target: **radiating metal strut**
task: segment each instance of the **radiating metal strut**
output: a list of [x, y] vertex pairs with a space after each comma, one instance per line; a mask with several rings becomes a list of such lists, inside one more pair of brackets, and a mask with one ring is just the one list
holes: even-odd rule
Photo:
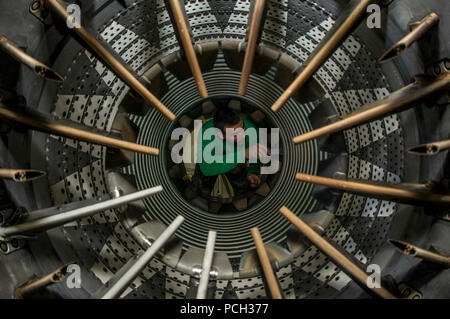
[[66, 278], [68, 273], [67, 271], [69, 266], [74, 263], [68, 263], [49, 274], [41, 278], [35, 278], [29, 281], [23, 285], [15, 289], [14, 294], [17, 298], [21, 299], [26, 298], [53, 284], [62, 282]]
[[243, 65], [242, 72], [239, 89], [239, 95], [245, 95], [247, 90], [250, 75], [253, 65], [256, 52], [256, 48], [261, 27], [264, 12], [265, 4], [266, 0], [255, 0], [255, 6], [253, 11], [253, 15], [251, 18], [251, 22], [249, 34]]
[[13, 43], [5, 37], [0, 37], [0, 49], [9, 55], [16, 60], [30, 69], [36, 74], [42, 78], [52, 81], [59, 82], [63, 82], [65, 79], [54, 70], [26, 53], [15, 44]]
[[184, 221], [184, 217], [178, 216], [168, 227], [152, 244], [150, 248], [136, 259], [132, 260], [123, 267], [128, 269], [123, 272], [119, 271], [117, 276], [112, 278], [108, 284], [107, 282], [106, 292], [102, 294], [101, 299], [112, 299], [119, 298], [128, 287], [149, 263], [159, 250], [167, 243]]
[[331, 259], [335, 263], [364, 290], [373, 295], [387, 299], [397, 299], [394, 295], [386, 289], [382, 287], [378, 288], [373, 288], [368, 284], [371, 280], [366, 272], [365, 272], [349, 259], [335, 247], [322, 237], [286, 207], [283, 206], [280, 210], [280, 213], [288, 220], [309, 240], [321, 251]]
[[438, 193], [431, 190], [429, 185], [425, 184], [394, 183], [363, 180], [358, 179], [344, 180], [336, 179], [298, 173], [297, 172], [296, 179], [303, 182], [319, 185], [342, 190], [348, 192], [360, 194], [364, 196], [403, 203], [421, 206], [431, 205], [442, 206], [450, 206], [450, 193]]
[[28, 115], [23, 112], [17, 112], [17, 111], [7, 107], [0, 103], [0, 119], [10, 121], [24, 125], [28, 128], [38, 131], [65, 137], [73, 139], [118, 149], [123, 149], [131, 151], [143, 153], [156, 156], [159, 155], [159, 150], [155, 148], [109, 137], [101, 134], [95, 133], [93, 129], [84, 126], [76, 123], [76, 127], [70, 127], [68, 121], [55, 120]]
[[450, 148], [450, 140], [443, 140], [445, 141], [441, 141], [424, 144], [418, 146], [412, 147], [408, 149], [408, 152], [415, 155], [430, 156], [435, 155], [441, 152], [446, 151]]
[[412, 31], [407, 35], [399, 41], [391, 48], [382, 55], [379, 59], [379, 63], [384, 63], [390, 61], [404, 53], [413, 43], [417, 41], [421, 38], [435, 25], [439, 22], [439, 17], [436, 13], [432, 12], [425, 17], [418, 23], [412, 26]]
[[311, 54], [304, 64], [305, 67], [294, 81], [285, 91], [272, 107], [273, 112], [279, 111], [288, 100], [293, 96], [295, 92], [301, 88], [326, 61], [351, 32], [358, 26], [362, 19], [367, 13], [367, 7], [371, 4], [380, 2], [376, 0], [361, 0], [355, 1], [351, 0], [344, 10], [344, 12], [338, 19], [333, 27], [325, 36], [316, 48]]
[[316, 138], [326, 135], [346, 130], [376, 120], [383, 117], [406, 110], [408, 108], [415, 106], [414, 102], [417, 102], [435, 94], [450, 89], [450, 71], [436, 78], [422, 77], [416, 77], [415, 82], [399, 90], [394, 92], [385, 98], [366, 105], [355, 111], [345, 116], [340, 120], [331, 124], [312, 131], [296, 137], [293, 140], [295, 144], [303, 143]]
[[263, 242], [259, 229], [256, 227], [251, 229], [252, 236], [254, 241], [257, 252], [266, 281], [271, 295], [273, 299], [282, 299], [281, 290], [280, 292], [279, 284], [274, 272], [266, 249]]
[[209, 231], [208, 238], [206, 246], [202, 264], [202, 268], [200, 276], [200, 280], [197, 292], [197, 299], [205, 299], [207, 296], [207, 291], [210, 274], [214, 256], [214, 250], [216, 238], [217, 234], [216, 231]]
[[[158, 187], [151, 188], [126, 195], [105, 201], [101, 201], [97, 203], [67, 211], [66, 212], [62, 206], [63, 213], [58, 213], [36, 219], [31, 219], [20, 224], [4, 227], [0, 227], [0, 240], [4, 241], [12, 237], [22, 235], [27, 235], [44, 231], [67, 224], [67, 223], [93, 215], [99, 212], [114, 208], [119, 207], [130, 202], [133, 202], [164, 191], [161, 186], [156, 186]], [[32, 212], [28, 215], [33, 216]]]
[[416, 257], [430, 262], [435, 263], [447, 268], [450, 268], [450, 256], [446, 256], [441, 254], [420, 248], [407, 242], [390, 239], [388, 242], [404, 255]]
[[8, 179], [12, 180], [16, 182], [29, 182], [40, 178], [45, 176], [46, 174], [47, 173], [39, 170], [25, 169], [0, 169], [0, 179]]
[[180, 0], [169, 0], [171, 9], [176, 23], [176, 28], [182, 43], [183, 48], [185, 52], [188, 63], [195, 80], [199, 93], [202, 98], [208, 98], [208, 92], [205, 83], [203, 79], [202, 72], [194, 49], [192, 40], [190, 34], [188, 23], [185, 18], [180, 2]]
[[[168, 119], [172, 121], [177, 117], [139, 81], [128, 69], [128, 68], [121, 63], [93, 36], [82, 26], [78, 28], [76, 27], [69, 29], [69, 31], [73, 32], [82, 45], [92, 52], [112, 71], [123, 81], [147, 102], [152, 105]], [[66, 21], [71, 18], [65, 7], [57, 0], [44, 0], [47, 6], [53, 14], [59, 18], [66, 26]]]

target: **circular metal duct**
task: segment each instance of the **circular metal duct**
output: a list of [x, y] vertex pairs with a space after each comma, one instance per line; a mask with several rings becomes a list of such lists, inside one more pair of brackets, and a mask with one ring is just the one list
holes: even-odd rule
[[[284, 205], [306, 220], [323, 228], [321, 234], [340, 247], [363, 268], [373, 264], [380, 265], [383, 271], [427, 298], [449, 296], [449, 272], [402, 256], [386, 243], [387, 238], [404, 239], [446, 252], [449, 235], [447, 222], [424, 214], [432, 210], [358, 195], [300, 182], [294, 179], [297, 172], [340, 179], [344, 178], [396, 183], [407, 182], [415, 183], [449, 178], [445, 155], [423, 160], [407, 154], [407, 148], [437, 138], [448, 139], [448, 113], [443, 106], [425, 105], [328, 136], [297, 145], [291, 142], [293, 137], [333, 122], [366, 104], [382, 99], [409, 83], [414, 74], [424, 73], [424, 68], [448, 57], [448, 42], [437, 52], [414, 46], [394, 62], [380, 65], [377, 61], [381, 54], [406, 33], [410, 23], [432, 11], [442, 13], [440, 31], [448, 20], [439, 2], [396, 1], [383, 12], [382, 29], [368, 29], [364, 21], [322, 66], [304, 90], [292, 98], [281, 111], [274, 113], [270, 109], [339, 16], [347, 1], [266, 1], [267, 11], [246, 97], [239, 97], [238, 91], [245, 45], [250, 2], [241, 0], [185, 0], [185, 14], [190, 24], [209, 98], [240, 99], [263, 113], [272, 126], [280, 129], [282, 160], [279, 173], [269, 184], [270, 192], [242, 211], [229, 214], [212, 214], [185, 197], [168, 174], [171, 166], [169, 144], [173, 127], [181, 125], [193, 109], [202, 110], [209, 99], [202, 99], [198, 93], [164, 1], [98, 1], [81, 1], [83, 25], [103, 39], [106, 46], [126, 63], [146, 85], [177, 117], [174, 123], [169, 122], [156, 110], [147, 106], [112, 72], [72, 37], [53, 26], [42, 27], [29, 13], [21, 13], [21, 20], [1, 31], [27, 48], [27, 52], [46, 61], [65, 78], [62, 84], [37, 82], [31, 72], [22, 70], [16, 89], [26, 99], [26, 105], [43, 113], [125, 137], [133, 136], [137, 143], [159, 148], [160, 157], [115, 151], [98, 145], [38, 132], [13, 131], [5, 135], [3, 165], [24, 163], [47, 172], [47, 176], [24, 187], [6, 182], [5, 198], [30, 210], [79, 202], [114, 192], [126, 193], [162, 185], [164, 192], [118, 209], [110, 209], [25, 240], [20, 239], [19, 250], [0, 256], [4, 276], [13, 277], [0, 293], [5, 298], [32, 273], [43, 275], [68, 262], [76, 262], [81, 268], [81, 289], [70, 289], [61, 284], [50, 287], [40, 297], [86, 298], [92, 296], [134, 256], [151, 242], [180, 214], [186, 219], [176, 234], [176, 243], [153, 259], [121, 297], [126, 298], [194, 298], [209, 230], [217, 230], [216, 255], [209, 293], [212, 298], [267, 298], [250, 230], [257, 225], [268, 248], [284, 296], [288, 298], [365, 298], [365, 294], [336, 264], [302, 237], [278, 211]], [[24, 256], [33, 262], [13, 269], [5, 264], [17, 262]], [[18, 23], [26, 23], [36, 38], [18, 31]], [[28, 12], [28, 1], [19, 1], [14, 10]], [[426, 279], [419, 275], [422, 271], [434, 275]], [[445, 39], [448, 35], [441, 31], [438, 36]]]

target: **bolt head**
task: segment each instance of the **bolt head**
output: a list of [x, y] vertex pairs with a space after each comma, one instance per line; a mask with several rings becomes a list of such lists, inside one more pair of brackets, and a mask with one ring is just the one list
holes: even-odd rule
[[40, 0], [37, 0], [33, 2], [31, 7], [33, 11], [34, 10], [35, 11], [39, 9], [41, 5]]
[[448, 70], [450, 70], [450, 60], [446, 60], [444, 64], [445, 68]]
[[8, 246], [6, 242], [1, 242], [0, 245], [0, 249], [4, 252], [6, 253], [8, 250]]

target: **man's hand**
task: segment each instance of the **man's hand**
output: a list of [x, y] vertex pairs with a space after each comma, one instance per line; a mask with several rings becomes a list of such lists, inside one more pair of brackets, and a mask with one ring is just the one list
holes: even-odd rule
[[261, 180], [259, 176], [255, 174], [251, 174], [247, 176], [247, 179], [249, 183], [252, 188], [255, 188], [259, 186], [261, 182]]
[[255, 158], [255, 157], [259, 159], [264, 158], [267, 156], [270, 156], [270, 150], [265, 146], [261, 144], [254, 144], [245, 150], [245, 157], [246, 159]]

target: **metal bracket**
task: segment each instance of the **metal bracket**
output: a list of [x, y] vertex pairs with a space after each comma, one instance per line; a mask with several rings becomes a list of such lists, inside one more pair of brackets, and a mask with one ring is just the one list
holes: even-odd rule
[[436, 77], [444, 73], [446, 73], [450, 72], [450, 59], [446, 58], [439, 61], [426, 67], [426, 74], [431, 76]]
[[31, 4], [29, 10], [32, 15], [33, 15], [44, 24], [48, 26], [53, 24], [53, 19], [49, 10], [45, 5], [45, 1], [43, 0], [34, 0]]
[[[446, 58], [445, 59], [426, 67], [426, 74], [430, 76], [436, 77], [442, 75], [440, 74], [449, 73], [450, 71], [450, 59]], [[438, 97], [437, 101], [437, 105], [446, 105], [450, 103], [450, 90], [449, 90]]]
[[402, 282], [398, 284], [398, 289], [400, 293], [401, 298], [404, 299], [422, 299], [423, 297], [422, 293], [415, 289], [410, 286], [404, 282]]
[[24, 247], [26, 243], [25, 240], [16, 238], [14, 238], [9, 241], [0, 241], [0, 251], [3, 255], [7, 255], [12, 253], [23, 248]]

